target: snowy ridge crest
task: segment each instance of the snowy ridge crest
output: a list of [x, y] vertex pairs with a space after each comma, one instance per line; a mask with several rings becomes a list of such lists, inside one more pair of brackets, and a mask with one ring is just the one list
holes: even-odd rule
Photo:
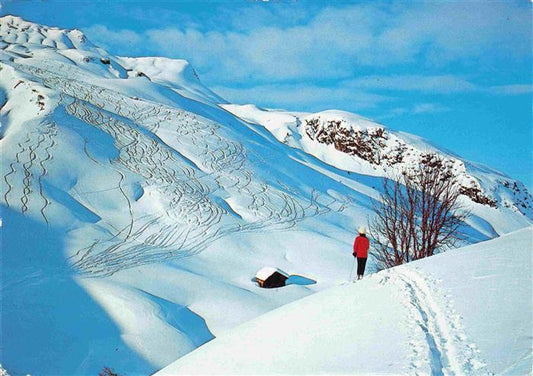
[[96, 78], [144, 78], [169, 87], [177, 92], [197, 100], [210, 103], [224, 103], [225, 101], [203, 85], [194, 69], [186, 60], [157, 57], [116, 57], [89, 41], [84, 33], [77, 29], [69, 30], [44, 26], [26, 21], [19, 17], [9, 15], [0, 18], [0, 60], [13, 61], [18, 58], [34, 59], [41, 61], [46, 60], [52, 60], [45, 68], [58, 73], [65, 67], [60, 64], [66, 64], [67, 69], [73, 70], [73, 65], [80, 69], [80, 76], [85, 77], [88, 73]]
[[[48, 47], [60, 50], [75, 49], [94, 49], [95, 47], [86, 37], [83, 32], [77, 29], [67, 30], [54, 27], [48, 27], [25, 21], [20, 17], [8, 15], [0, 18], [0, 33], [2, 36], [2, 48], [19, 54], [29, 53], [31, 49], [22, 47], [24, 45], [30, 45]], [[10, 47], [5, 45], [10, 43]]]
[[[287, 111], [265, 110], [249, 105], [226, 105], [225, 108], [246, 120], [265, 126], [279, 140], [291, 146], [300, 148], [335, 166], [349, 171], [394, 178], [404, 172], [414, 171], [422, 164], [446, 170], [459, 182], [461, 193], [474, 203], [493, 208], [506, 208], [533, 219], [533, 198], [522, 183], [512, 179], [499, 172], [464, 161], [457, 156], [433, 146], [429, 142], [418, 137], [401, 132], [390, 131], [385, 126], [362, 117], [342, 111], [325, 111], [318, 113], [295, 113]], [[354, 164], [344, 163], [337, 152], [347, 154], [360, 163]], [[311, 147], [312, 143], [326, 145], [329, 149], [316, 150]]]

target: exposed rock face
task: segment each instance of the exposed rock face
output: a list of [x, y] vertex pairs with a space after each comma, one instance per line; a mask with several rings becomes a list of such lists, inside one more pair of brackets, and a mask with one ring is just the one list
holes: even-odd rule
[[460, 186], [459, 191], [460, 189], [461, 195], [462, 194], [470, 198], [474, 202], [493, 207], [497, 208], [497, 201], [488, 197], [482, 193], [482, 192], [479, 188], [475, 187], [470, 187]]
[[337, 150], [347, 153], [351, 155], [355, 155], [374, 164], [381, 164], [381, 150], [386, 146], [383, 142], [385, 132], [383, 128], [376, 128], [363, 131], [358, 131], [346, 128], [341, 120], [332, 120], [327, 122], [327, 125], [321, 126], [319, 119], [306, 120], [306, 133], [310, 138], [326, 144], [333, 144]]
[[411, 170], [422, 164], [445, 170], [445, 176], [457, 179], [460, 185], [460, 192], [476, 203], [496, 208], [502, 205], [506, 207], [512, 207], [526, 215], [533, 209], [532, 198], [523, 185], [519, 186], [516, 182], [502, 180], [498, 182], [509, 192], [513, 199], [500, 201], [488, 192], [485, 192], [478, 180], [467, 174], [464, 163], [460, 160], [441, 156], [435, 152], [422, 152], [389, 132], [385, 128], [378, 125], [356, 129], [341, 119], [305, 118], [304, 129], [307, 136], [311, 139], [327, 145], [333, 145], [337, 150], [360, 158], [375, 166], [381, 166], [393, 174], [402, 171]]

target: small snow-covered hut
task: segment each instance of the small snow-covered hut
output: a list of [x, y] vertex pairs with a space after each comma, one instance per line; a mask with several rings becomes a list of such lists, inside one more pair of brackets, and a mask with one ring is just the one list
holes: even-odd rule
[[289, 276], [284, 272], [276, 268], [270, 267], [264, 267], [256, 273], [256, 280], [260, 287], [267, 288], [272, 288], [285, 286], [285, 283]]

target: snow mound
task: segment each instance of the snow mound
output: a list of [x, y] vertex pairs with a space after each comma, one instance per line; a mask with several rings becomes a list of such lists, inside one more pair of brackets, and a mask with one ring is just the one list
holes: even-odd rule
[[384, 126], [371, 120], [361, 116], [351, 113], [345, 111], [337, 110], [328, 110], [320, 112], [311, 114], [305, 117], [303, 121], [314, 119], [319, 119], [321, 127], [330, 122], [334, 121], [339, 122], [347, 129], [352, 130], [366, 130], [370, 128], [383, 128]]
[[188, 82], [198, 80], [198, 77], [188, 61], [181, 59], [173, 59], [161, 57], [140, 57], [136, 58], [128, 57], [121, 57], [120, 60], [124, 62], [125, 67], [142, 71], [153, 79], [170, 84], [186, 81]]
[[220, 103], [225, 103], [226, 101], [207, 88], [201, 83], [197, 74], [188, 61], [181, 59], [175, 59], [160, 57], [120, 57], [119, 60], [124, 67], [137, 72], [141, 72], [146, 75], [154, 82], [181, 90], [192, 91], [196, 99], [203, 99], [208, 98], [211, 102]]
[[453, 251], [372, 275], [354, 284], [342, 285], [290, 304], [251, 321], [212, 341], [160, 371], [155, 375], [202, 374], [445, 374], [526, 374], [531, 371], [532, 363], [531, 352], [532, 311], [531, 256], [533, 228], [528, 228], [493, 240]]

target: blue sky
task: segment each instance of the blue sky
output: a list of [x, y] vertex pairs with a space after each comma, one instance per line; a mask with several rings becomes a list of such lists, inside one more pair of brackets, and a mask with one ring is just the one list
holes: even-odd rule
[[232, 102], [295, 110], [314, 111], [335, 108], [354, 112], [378, 121], [392, 128], [420, 135], [468, 159], [484, 163], [523, 181], [531, 191], [533, 185], [532, 120], [532, 4], [528, 1], [439, 2], [431, 1], [410, 2], [382, 1], [378, 2], [281, 0], [262, 1], [248, 0], [220, 1], [1, 1], [1, 14], [14, 14], [31, 21], [58, 27], [82, 29], [92, 42], [117, 55], [136, 56], [156, 55], [189, 59], [205, 84]]

